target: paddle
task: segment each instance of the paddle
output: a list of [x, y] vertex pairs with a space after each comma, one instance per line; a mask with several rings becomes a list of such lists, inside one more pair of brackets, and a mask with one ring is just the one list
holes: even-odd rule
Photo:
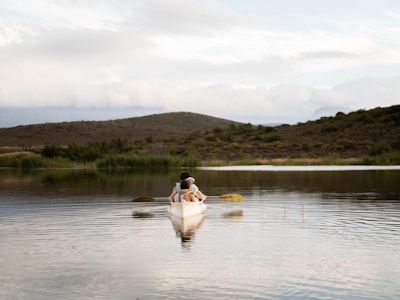
[[138, 197], [134, 199], [130, 202], [151, 202], [155, 200], [155, 198], [147, 197]]
[[[229, 194], [225, 194], [218, 196], [208, 196], [207, 199], [217, 198], [217, 197], [223, 200], [233, 202], [243, 202], [243, 196], [240, 194], [231, 193]], [[152, 202], [157, 200], [155, 199], [158, 199], [164, 201], [168, 197], [136, 197], [138, 198], [134, 198], [131, 202]]]
[[224, 194], [220, 196], [219, 197], [224, 200], [234, 202], [243, 202], [243, 200], [244, 200], [242, 195], [240, 194], [231, 193], [229, 194]]

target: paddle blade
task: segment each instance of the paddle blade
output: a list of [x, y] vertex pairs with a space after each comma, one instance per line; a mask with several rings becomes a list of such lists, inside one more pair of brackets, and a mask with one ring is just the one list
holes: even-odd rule
[[146, 197], [138, 197], [134, 199], [130, 202], [153, 202], [155, 199], [156, 198]]
[[243, 202], [243, 196], [240, 194], [234, 194], [230, 193], [232, 194], [224, 194], [220, 196], [220, 198], [227, 201], [236, 202]]

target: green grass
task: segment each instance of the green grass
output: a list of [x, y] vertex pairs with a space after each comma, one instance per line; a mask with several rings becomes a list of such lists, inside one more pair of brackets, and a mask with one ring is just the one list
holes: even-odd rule
[[395, 151], [391, 152], [383, 153], [382, 154], [375, 156], [368, 156], [370, 155], [364, 156], [361, 160], [361, 164], [366, 165], [400, 165], [400, 151]]
[[0, 156], [0, 167], [6, 167], [22, 169], [30, 169], [53, 168], [68, 168], [77, 167], [78, 165], [72, 161], [68, 159], [58, 157], [54, 158], [45, 158], [41, 156], [37, 155], [33, 155], [19, 154], [20, 155], [8, 156]]
[[367, 155], [361, 158], [342, 158], [338, 156], [328, 156], [316, 158], [300, 158], [294, 159], [290, 158], [268, 159], [259, 159], [248, 157], [242, 159], [234, 160], [225, 159], [223, 160], [202, 160], [197, 156], [189, 156], [185, 157], [168, 155], [109, 155], [92, 163], [79, 163], [66, 158], [57, 157], [51, 158], [46, 158], [36, 154], [20, 154], [0, 155], [0, 167], [8, 167], [21, 169], [60, 168], [94, 168], [109, 169], [126, 168], [138, 170], [157, 170], [178, 167], [220, 166], [237, 165], [273, 165], [296, 166], [325, 165], [400, 165], [400, 151], [393, 151], [374, 156]]
[[36, 155], [17, 154], [19, 155], [8, 155], [0, 156], [0, 166], [3, 167], [19, 168], [23, 169], [42, 168], [45, 166], [43, 158], [37, 155]]
[[193, 156], [184, 157], [167, 155], [109, 155], [105, 157], [96, 161], [96, 168], [121, 168], [144, 169], [167, 169], [171, 167], [197, 167], [201, 165], [201, 161], [199, 157]]

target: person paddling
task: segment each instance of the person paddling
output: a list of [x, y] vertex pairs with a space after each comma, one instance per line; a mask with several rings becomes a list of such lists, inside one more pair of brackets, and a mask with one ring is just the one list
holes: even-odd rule
[[[201, 201], [202, 201], [206, 200], [207, 196], [203, 194], [195, 184], [194, 185], [195, 180], [194, 178], [190, 176], [189, 172], [185, 171], [183, 171], [180, 176], [181, 180], [181, 181], [186, 180], [188, 180], [190, 184], [190, 190], [194, 195], [196, 197]], [[169, 197], [169, 201], [174, 201], [174, 198], [177, 193], [181, 190], [181, 185], [180, 187], [181, 182], [176, 182], [171, 194]]]
[[196, 202], [198, 201], [196, 197], [194, 195], [190, 188], [191, 184], [189, 180], [182, 180], [180, 183], [180, 189], [175, 195], [173, 199], [173, 202], [181, 202], [184, 200], [188, 202]]

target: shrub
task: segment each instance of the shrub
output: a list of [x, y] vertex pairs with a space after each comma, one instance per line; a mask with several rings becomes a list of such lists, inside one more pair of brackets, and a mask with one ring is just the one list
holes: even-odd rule
[[206, 135], [206, 140], [210, 142], [215, 142], [217, 138], [213, 135], [208, 135], [207, 137]]
[[390, 106], [392, 107], [388, 108], [388, 112], [389, 114], [393, 114], [400, 113], [400, 105], [396, 105], [394, 106]]
[[192, 144], [194, 145], [192, 146], [199, 147], [203, 147], [207, 146], [208, 143], [207, 143], [206, 139], [202, 138], [197, 138], [199, 139], [194, 140]]
[[223, 130], [221, 128], [217, 127], [216, 126], [213, 130], [213, 134], [216, 135], [217, 135], [223, 132]]
[[302, 150], [306, 151], [311, 149], [312, 147], [312, 145], [308, 143], [303, 143], [301, 146], [301, 150]]
[[202, 137], [202, 132], [201, 134], [200, 130], [197, 130], [193, 132], [189, 135], [190, 140], [191, 139], [196, 139]]
[[316, 142], [313, 144], [313, 148], [319, 148], [325, 146], [325, 143], [323, 142], [318, 141], [320, 142]]
[[303, 136], [308, 135], [313, 135], [314, 131], [312, 128], [309, 128], [305, 129], [302, 133]]
[[150, 144], [151, 143], [153, 142], [153, 137], [151, 136], [147, 136], [145, 139], [146, 143]]
[[87, 162], [92, 162], [101, 157], [101, 154], [99, 149], [94, 147], [78, 145], [79, 144], [72, 144], [68, 145], [67, 151], [65, 152], [67, 153], [62, 156], [69, 158], [74, 161]]
[[277, 141], [280, 141], [282, 139], [280, 135], [273, 135], [275, 136], [267, 137], [265, 138], [264, 141], [269, 143]]
[[394, 125], [399, 126], [400, 124], [400, 113], [397, 113], [397, 115], [392, 115], [392, 118], [394, 122]]
[[269, 133], [275, 131], [275, 128], [271, 126], [266, 126], [265, 128], [264, 126], [264, 131], [265, 133]]
[[183, 154], [186, 156], [194, 156], [199, 155], [199, 153], [196, 147], [192, 146], [189, 147], [185, 150]]
[[382, 109], [378, 107], [378, 108], [375, 109], [370, 111], [369, 113], [375, 118], [378, 118], [382, 116], [383, 114], [383, 113]]
[[392, 149], [389, 144], [383, 143], [380, 143], [376, 144], [372, 145], [374, 146], [369, 147], [368, 151], [368, 155], [372, 156], [376, 156], [380, 155], [384, 153], [390, 152]]
[[228, 127], [230, 129], [228, 130], [235, 131], [237, 127], [235, 123], [230, 123]]
[[349, 150], [349, 149], [353, 149], [355, 145], [355, 142], [351, 140], [345, 139], [339, 139], [337, 142], [338, 145], [343, 145], [344, 149]]
[[254, 136], [253, 140], [256, 141], [261, 141], [264, 139], [259, 135], [258, 134]]
[[343, 125], [344, 128], [349, 128], [353, 127], [354, 123], [354, 121], [352, 120], [347, 120]]
[[237, 143], [232, 143], [229, 145], [229, 149], [232, 150], [236, 150], [240, 148], [240, 145]]
[[336, 145], [335, 148], [335, 150], [340, 151], [342, 151], [346, 148], [342, 145]]
[[241, 124], [238, 126], [237, 127], [235, 131], [233, 132], [236, 134], [250, 133], [251, 132], [254, 130], [253, 127], [254, 126], [250, 123], [246, 123], [248, 124]]
[[337, 132], [339, 130], [337, 126], [332, 126], [334, 125], [326, 127], [325, 127], [321, 129], [321, 133], [326, 133]]
[[382, 137], [383, 134], [381, 130], [374, 130], [370, 132], [371, 137], [372, 137], [374, 142], [378, 141], [378, 139]]
[[365, 123], [363, 124], [367, 124], [374, 123], [374, 119], [371, 115], [367, 113], [364, 113], [360, 115], [357, 119], [359, 121]]
[[394, 142], [394, 146], [397, 148], [400, 148], [400, 136], [397, 136], [397, 140]]
[[40, 152], [42, 156], [48, 158], [52, 158], [58, 156], [60, 156], [60, 148], [55, 146], [54, 144], [50, 146], [45, 146]]
[[355, 114], [361, 114], [365, 113], [365, 109], [360, 109], [356, 111]]
[[270, 146], [274, 148], [281, 148], [282, 147], [282, 143], [280, 141], [276, 141], [270, 144]]

